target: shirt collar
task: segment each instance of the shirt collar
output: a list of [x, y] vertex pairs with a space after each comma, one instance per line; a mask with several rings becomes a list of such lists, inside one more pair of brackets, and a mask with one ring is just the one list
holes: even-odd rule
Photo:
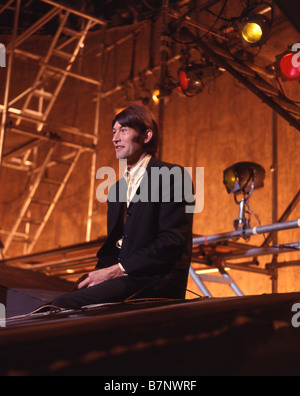
[[124, 173], [125, 180], [126, 178], [127, 182], [130, 178], [131, 181], [134, 181], [140, 178], [145, 172], [149, 162], [152, 157], [152, 155], [148, 154], [132, 168], [129, 170], [127, 166]]

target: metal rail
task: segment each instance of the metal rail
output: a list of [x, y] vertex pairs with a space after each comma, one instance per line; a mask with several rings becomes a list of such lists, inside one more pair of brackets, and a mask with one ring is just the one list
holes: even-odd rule
[[208, 243], [217, 242], [221, 242], [226, 241], [232, 239], [248, 237], [261, 234], [280, 231], [293, 229], [300, 228], [300, 219], [296, 220], [281, 223], [277, 223], [269, 225], [244, 229], [244, 228], [230, 232], [195, 238], [193, 244], [196, 245], [203, 245]]

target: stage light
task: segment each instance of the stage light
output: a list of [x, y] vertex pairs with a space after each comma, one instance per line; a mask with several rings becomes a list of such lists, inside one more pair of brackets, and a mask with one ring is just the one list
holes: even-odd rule
[[247, 18], [239, 24], [240, 32], [245, 46], [253, 47], [260, 46], [266, 43], [270, 35], [272, 24], [270, 20], [265, 15], [259, 14], [255, 15]]
[[160, 91], [161, 90], [157, 89], [153, 92], [152, 97], [152, 99], [155, 104], [159, 104], [160, 98]]
[[224, 171], [224, 176], [223, 181], [228, 193], [232, 193], [236, 195], [240, 193], [249, 194], [252, 189], [256, 189], [260, 188], [264, 186], [265, 172], [264, 168], [256, 163], [250, 162], [239, 162], [230, 167]]
[[164, 99], [164, 103], [166, 104], [170, 102], [173, 91], [178, 87], [178, 82], [174, 78], [169, 75], [165, 78], [165, 80], [163, 86], [160, 84], [155, 85], [151, 96], [153, 102], [157, 105], [161, 102], [162, 99]]
[[188, 96], [193, 96], [203, 91], [204, 87], [208, 84], [213, 81], [223, 73], [212, 64], [204, 64], [192, 63], [179, 69], [178, 73], [179, 91]]
[[284, 82], [289, 81], [296, 81], [300, 80], [300, 64], [298, 55], [294, 52], [288, 51], [276, 57], [277, 61], [275, 65], [275, 67], [277, 74]]
[[[223, 180], [228, 193], [233, 193], [235, 201], [239, 206], [239, 211], [238, 218], [233, 223], [236, 230], [243, 228], [249, 228], [250, 224], [250, 219], [246, 217], [246, 205], [251, 213], [252, 211], [248, 203], [255, 188], [256, 189], [264, 187], [265, 171], [263, 167], [253, 162], [240, 162], [233, 165], [224, 171]], [[236, 198], [242, 193], [242, 197], [240, 201]]]
[[261, 40], [263, 33], [261, 26], [259, 24], [252, 22], [250, 22], [245, 24], [242, 30], [242, 35], [245, 41], [251, 44], [255, 44]]

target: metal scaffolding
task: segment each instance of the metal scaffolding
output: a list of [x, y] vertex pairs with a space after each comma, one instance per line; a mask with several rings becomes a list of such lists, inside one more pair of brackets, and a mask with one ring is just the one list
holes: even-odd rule
[[[41, 0], [51, 6], [48, 12], [21, 34], [17, 36], [21, 0], [10, 1], [0, 8], [0, 13], [14, 6], [15, 23], [11, 42], [7, 47], [7, 54], [9, 55], [4, 102], [0, 107], [2, 118], [0, 134], [0, 166], [26, 172], [31, 175], [31, 181], [23, 203], [13, 226], [11, 230], [0, 230], [6, 237], [2, 253], [6, 257], [13, 242], [24, 243], [24, 254], [31, 253], [37, 242], [67, 184], [82, 153], [87, 152], [91, 154], [92, 158], [91, 174], [87, 221], [86, 241], [90, 241], [93, 209], [96, 166], [96, 150], [99, 134], [99, 119], [101, 82], [72, 72], [72, 68], [82, 49], [87, 36], [91, 29], [97, 26], [105, 28], [106, 24], [102, 20], [53, 1]], [[55, 125], [49, 121], [49, 116], [61, 92], [68, 76], [92, 85], [97, 88], [97, 97], [95, 115], [95, 126], [93, 132], [86, 132], [70, 126]], [[15, 98], [10, 98], [13, 68], [13, 62], [16, 56], [29, 61], [34, 61], [39, 67], [34, 82]], [[42, 56], [23, 49], [21, 45], [29, 39], [43, 27], [54, 19], [59, 21], [57, 30], [49, 44], [46, 55]], [[3, 154], [4, 140], [8, 131], [10, 136], [21, 136], [23, 140], [19, 146]], [[76, 30], [70, 28], [69, 20], [72, 15], [76, 15], [80, 20], [81, 28]], [[50, 168], [61, 176], [52, 179], [47, 176]], [[59, 132], [59, 136], [48, 131], [53, 127]], [[77, 136], [83, 143], [75, 143], [73, 136]], [[45, 185], [48, 193], [47, 199], [43, 198]]]
[[[269, 225], [250, 228], [241, 227], [233, 231], [219, 234], [198, 237], [193, 240], [194, 251], [193, 254], [193, 262], [190, 271], [191, 277], [204, 295], [212, 297], [204, 282], [224, 283], [230, 286], [236, 295], [241, 296], [242, 292], [228, 272], [231, 269], [241, 271], [256, 273], [262, 275], [269, 276], [272, 284], [272, 293], [278, 293], [278, 269], [290, 266], [300, 266], [300, 260], [290, 260], [286, 262], [278, 262], [278, 256], [285, 253], [300, 253], [300, 240], [292, 243], [278, 244], [277, 232], [291, 230], [300, 228], [300, 219], [289, 221], [286, 220], [300, 201], [300, 189], [289, 206], [279, 220], [275, 223]], [[261, 246], [257, 246], [244, 243], [238, 243], [237, 240], [242, 239], [246, 240], [251, 237], [268, 234]], [[272, 256], [271, 262], [265, 265], [265, 268], [259, 267], [258, 258], [264, 256]], [[211, 275], [207, 275], [207, 268], [211, 271], [216, 272], [222, 276]], [[273, 245], [269, 247], [270, 241], [273, 241]], [[241, 259], [246, 260], [241, 262]]]

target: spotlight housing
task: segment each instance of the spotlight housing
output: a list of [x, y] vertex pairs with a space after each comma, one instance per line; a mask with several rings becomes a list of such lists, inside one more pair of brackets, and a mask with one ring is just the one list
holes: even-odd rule
[[284, 82], [289, 81], [300, 81], [300, 60], [297, 54], [297, 53], [291, 51], [287, 51], [282, 54], [277, 56], [276, 57], [276, 62], [275, 67], [278, 77], [280, 77]]
[[232, 193], [236, 195], [240, 193], [249, 194], [251, 191], [251, 189], [256, 189], [264, 187], [264, 181], [266, 172], [262, 166], [253, 162], [240, 162], [233, 165], [224, 171], [223, 182], [229, 194]]
[[208, 63], [204, 64], [195, 63], [191, 63], [179, 69], [178, 74], [179, 87], [180, 91], [187, 96], [193, 96], [203, 91], [204, 87], [211, 82], [218, 78], [222, 73], [217, 67], [212, 64]]
[[[256, 189], [264, 187], [265, 171], [263, 167], [253, 162], [240, 162], [233, 165], [224, 171], [224, 176], [223, 181], [228, 193], [233, 193], [235, 201], [239, 206], [239, 212], [238, 217], [233, 223], [236, 230], [249, 228], [250, 224], [250, 219], [246, 217], [246, 206], [252, 212], [248, 203], [255, 188]], [[238, 195], [242, 193], [242, 198], [238, 202]]]
[[261, 46], [266, 43], [269, 38], [272, 26], [271, 20], [264, 15], [260, 14], [256, 14], [256, 15], [248, 17], [239, 24], [239, 28], [242, 39], [244, 46], [249, 47], [254, 47]]

